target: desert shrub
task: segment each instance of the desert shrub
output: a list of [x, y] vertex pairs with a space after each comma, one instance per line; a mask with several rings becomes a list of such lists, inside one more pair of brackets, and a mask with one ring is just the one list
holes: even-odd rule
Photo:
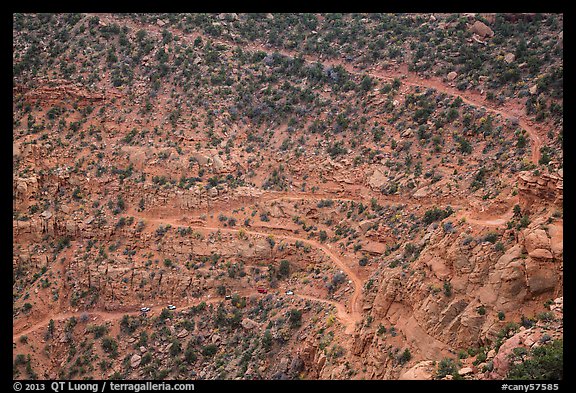
[[404, 364], [409, 361], [412, 357], [412, 356], [408, 348], [406, 348], [398, 357], [397, 359], [400, 364]]
[[559, 339], [544, 345], [532, 348], [530, 352], [530, 358], [525, 360], [521, 363], [512, 365], [507, 375], [507, 379], [516, 380], [563, 380], [563, 340]]
[[484, 241], [486, 241], [494, 244], [498, 238], [498, 233], [492, 232], [491, 232], [484, 237]]
[[272, 335], [270, 329], [266, 329], [262, 338], [262, 344], [263, 348], [267, 351], [271, 348], [273, 342], [272, 339]]
[[278, 274], [280, 277], [288, 277], [290, 273], [290, 264], [288, 260], [281, 260], [280, 263], [279, 267]]
[[197, 354], [193, 344], [193, 343], [192, 339], [188, 344], [184, 353], [184, 360], [189, 364], [190, 364], [194, 363], [197, 359]]
[[102, 339], [102, 341], [101, 345], [104, 351], [108, 353], [111, 357], [117, 357], [118, 353], [118, 343], [112, 337], [108, 336], [107, 336]]
[[441, 220], [449, 216], [454, 212], [452, 208], [449, 205], [445, 210], [435, 207], [426, 211], [422, 220], [423, 220], [424, 224], [428, 225], [432, 223], [433, 222]]
[[444, 358], [439, 362], [438, 367], [436, 373], [436, 377], [439, 378], [443, 378], [447, 376], [448, 375], [454, 375], [457, 371], [457, 366], [453, 359], [448, 358]]
[[124, 315], [121, 320], [120, 326], [122, 331], [127, 333], [130, 334], [134, 333], [138, 328], [140, 325], [140, 321], [138, 318], [129, 316], [130, 315]]
[[288, 313], [288, 319], [292, 328], [295, 328], [300, 326], [301, 325], [302, 313], [300, 310], [296, 309], [290, 309]]
[[217, 345], [213, 344], [211, 344], [204, 346], [202, 349], [202, 355], [208, 358], [210, 358], [214, 356], [218, 350], [218, 349]]
[[95, 339], [97, 339], [104, 336], [108, 331], [108, 327], [105, 325], [89, 325], [86, 329], [87, 333], [92, 333]]
[[445, 281], [443, 285], [443, 290], [446, 297], [450, 297], [452, 294], [452, 285], [447, 281]]

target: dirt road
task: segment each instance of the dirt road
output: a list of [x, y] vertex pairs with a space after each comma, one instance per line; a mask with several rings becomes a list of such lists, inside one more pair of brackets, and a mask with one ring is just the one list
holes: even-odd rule
[[[497, 107], [484, 98], [480, 92], [471, 90], [461, 91], [444, 83], [438, 78], [425, 79], [404, 69], [393, 71], [386, 71], [373, 68], [361, 71], [356, 70], [351, 64], [336, 60], [324, 60], [311, 55], [303, 55], [306, 62], [319, 62], [326, 66], [340, 65], [353, 75], [367, 75], [383, 81], [392, 81], [397, 78], [401, 79], [403, 85], [433, 88], [452, 97], [460, 97], [465, 104], [485, 109], [488, 112], [501, 116], [506, 119], [517, 118], [519, 126], [526, 130], [531, 140], [531, 160], [538, 164], [542, 142], [540, 135], [542, 131], [529, 120], [523, 111], [516, 110], [511, 106]], [[304, 295], [299, 296], [309, 300], [320, 301], [335, 306], [338, 312], [338, 317], [346, 326], [346, 333], [352, 333], [355, 323], [362, 320], [360, 303], [363, 282], [341, 257], [334, 252], [329, 245], [323, 244], [311, 239], [306, 239], [291, 235], [283, 235], [273, 234], [276, 238], [306, 243], [322, 251], [352, 280], [354, 289], [347, 308], [340, 303]], [[335, 198], [332, 194], [296, 193], [266, 193], [260, 196], [255, 196], [253, 200], [263, 201], [316, 199], [327, 198], [350, 201], [356, 201], [348, 198]], [[61, 313], [56, 309], [54, 315], [43, 319], [26, 328], [21, 326], [14, 326], [14, 336], [26, 334], [48, 323], [50, 319], [60, 320], [83, 314], [81, 313]], [[511, 210], [498, 217], [473, 218], [466, 212], [460, 214], [470, 223], [491, 227], [497, 227], [505, 224], [511, 217]], [[287, 56], [294, 57], [301, 54], [295, 52], [276, 48], [270, 48], [258, 43], [253, 43], [241, 46], [252, 51], [277, 52]], [[163, 224], [186, 225], [186, 219], [179, 217], [158, 218], [143, 216], [138, 217], [135, 213], [136, 218]], [[116, 319], [126, 314], [135, 314], [139, 311], [88, 311], [89, 316], [99, 316], [105, 319]], [[238, 233], [241, 229], [187, 225], [199, 231], [219, 231], [233, 233]], [[120, 20], [116, 16], [100, 14], [101, 19], [129, 25], [133, 28], [138, 28], [138, 24], [124, 19]], [[202, 35], [198, 33], [186, 34], [170, 27], [172, 33], [177, 34], [185, 41], [192, 41]], [[422, 206], [422, 201], [411, 202], [390, 196], [389, 201], [395, 203], [413, 203]], [[242, 229], [249, 234], [269, 237], [270, 233]], [[232, 46], [239, 44], [220, 40], [209, 37], [213, 41]], [[154, 33], [160, 35], [163, 30], [158, 27]], [[157, 306], [154, 308], [159, 310], [164, 306]]]
[[[292, 58], [300, 56], [308, 63], [320, 63], [325, 67], [341, 66], [350, 73], [356, 75], [366, 75], [384, 81], [390, 82], [397, 78], [401, 80], [404, 85], [432, 88], [453, 97], [460, 97], [464, 103], [484, 109], [488, 112], [501, 116], [505, 119], [518, 118], [518, 125], [527, 131], [531, 140], [531, 161], [537, 164], [540, 158], [540, 149], [542, 142], [540, 135], [545, 132], [528, 119], [524, 109], [518, 110], [524, 106], [518, 102], [515, 110], [512, 104], [507, 103], [502, 107], [497, 107], [483, 96], [479, 90], [466, 90], [462, 91], [452, 86], [446, 85], [441, 79], [436, 77], [425, 79], [413, 72], [409, 72], [406, 65], [401, 66], [399, 70], [384, 70], [373, 67], [362, 70], [358, 70], [351, 64], [340, 59], [324, 59], [320, 56], [300, 53], [296, 51], [273, 47], [255, 41], [247, 44], [206, 36], [200, 32], [186, 33], [169, 25], [167, 29], [173, 34], [178, 36], [184, 41], [191, 45], [198, 37], [232, 48], [239, 46], [244, 50], [271, 53], [275, 52]], [[119, 24], [128, 26], [136, 31], [144, 27], [141, 23], [125, 18], [121, 19], [114, 15], [106, 14], [95, 14], [102, 20], [108, 23], [114, 22]], [[166, 28], [148, 24], [145, 26], [150, 33], [158, 37], [162, 37], [162, 31]]]

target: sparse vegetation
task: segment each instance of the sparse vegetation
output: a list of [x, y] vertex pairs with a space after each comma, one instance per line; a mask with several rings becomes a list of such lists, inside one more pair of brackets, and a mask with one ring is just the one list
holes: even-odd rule
[[[296, 379], [317, 378], [322, 360], [332, 379], [396, 378], [432, 348], [419, 338], [434, 335], [459, 357], [438, 362], [435, 377], [459, 379], [460, 361], [480, 368], [466, 378], [500, 367], [489, 359], [490, 345], [496, 350], [519, 329], [548, 329], [533, 349], [514, 349], [510, 374], [520, 378], [558, 377], [558, 373], [557, 318], [558, 277], [562, 277], [563, 179], [563, 14], [544, 13], [92, 13], [16, 13], [12, 14], [13, 97], [13, 273], [14, 379]], [[447, 321], [469, 318], [487, 325], [477, 329], [437, 329]], [[405, 319], [414, 314], [424, 332], [411, 337]], [[387, 359], [368, 363], [366, 339]], [[480, 345], [467, 351], [450, 346], [469, 340]], [[315, 348], [313, 371], [305, 348]]]

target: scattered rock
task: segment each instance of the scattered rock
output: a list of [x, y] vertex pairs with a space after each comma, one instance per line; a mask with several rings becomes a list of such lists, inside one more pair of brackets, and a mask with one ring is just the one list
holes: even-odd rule
[[248, 318], [244, 318], [241, 323], [242, 327], [245, 329], [249, 330], [259, 326], [260, 325], [256, 322]]
[[487, 25], [480, 21], [476, 21], [470, 28], [471, 31], [475, 34], [482, 38], [490, 37], [494, 37], [494, 33], [491, 28], [487, 26]]
[[509, 64], [513, 62], [515, 59], [515, 55], [512, 53], [507, 53], [504, 57], [504, 61]]
[[361, 233], [365, 233], [374, 225], [375, 221], [376, 220], [363, 220], [365, 221], [361, 221], [358, 225], [359, 229], [363, 232]]
[[463, 367], [465, 368], [461, 368], [458, 372], [459, 375], [462, 376], [467, 375], [473, 373], [473, 369], [469, 367]]
[[130, 364], [132, 368], [136, 368], [139, 367], [141, 360], [141, 356], [137, 354], [135, 354], [131, 357], [130, 362]]

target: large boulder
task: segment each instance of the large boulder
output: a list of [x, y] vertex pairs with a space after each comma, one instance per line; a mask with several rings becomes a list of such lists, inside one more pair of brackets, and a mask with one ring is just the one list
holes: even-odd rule
[[540, 263], [531, 258], [527, 258], [525, 263], [526, 265], [526, 278], [529, 289], [532, 295], [538, 295], [546, 292], [553, 291], [560, 280], [556, 272], [545, 263]]
[[524, 243], [526, 250], [528, 254], [532, 254], [535, 250], [539, 249], [550, 250], [550, 240], [545, 230], [541, 229], [535, 229], [525, 235], [525, 239]]
[[480, 21], [476, 21], [470, 28], [471, 32], [475, 34], [476, 34], [482, 38], [492, 37], [494, 36], [494, 32], [487, 25]]
[[383, 168], [377, 167], [376, 169], [375, 167], [373, 174], [369, 177], [368, 182], [370, 186], [376, 189], [380, 189], [383, 186], [387, 185], [389, 182], [387, 177], [384, 173]]
[[429, 360], [425, 360], [418, 363], [404, 373], [400, 375], [399, 380], [431, 380], [433, 379], [436, 367], [433, 361]]
[[219, 171], [223, 170], [224, 166], [224, 162], [222, 160], [218, 155], [213, 155], [215, 156], [212, 156], [213, 167], [215, 171], [219, 172]]
[[553, 260], [553, 256], [550, 250], [546, 249], [543, 249], [539, 248], [541, 249], [536, 249], [529, 253], [529, 256], [534, 259], [539, 260]]

